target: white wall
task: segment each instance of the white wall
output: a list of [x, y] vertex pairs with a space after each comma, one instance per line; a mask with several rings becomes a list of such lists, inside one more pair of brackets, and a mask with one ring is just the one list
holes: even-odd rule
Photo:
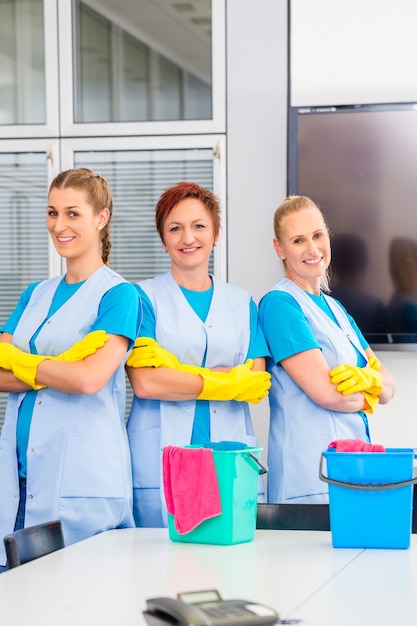
[[[274, 210], [286, 195], [287, 62], [287, 0], [227, 0], [227, 143], [228, 275], [229, 281], [249, 289], [257, 300], [276, 283], [282, 273], [272, 247], [272, 218]], [[371, 50], [372, 58], [361, 60], [367, 68], [375, 62], [371, 41], [381, 41], [377, 35], [382, 31], [385, 37], [387, 28], [394, 34], [401, 32], [401, 23], [406, 31], [417, 22], [417, 5], [414, 0], [399, 0], [400, 5], [385, 0], [294, 0], [300, 9], [310, 6], [307, 13], [300, 12], [305, 24], [305, 35], [297, 41], [305, 48], [297, 54], [297, 85], [304, 90], [304, 96], [313, 100], [325, 91], [334, 79], [338, 64], [336, 52], [341, 55], [340, 62], [349, 72], [356, 99], [362, 94], [354, 79], [360, 64], [354, 68], [348, 61], [352, 46], [361, 44], [355, 38], [357, 31], [346, 32], [347, 25], [361, 24], [363, 50]], [[386, 352], [377, 354], [393, 373], [397, 381], [397, 394], [392, 402], [379, 408], [370, 421], [375, 441], [393, 447], [417, 447], [417, 412], [414, 405], [417, 394], [417, 352]], [[375, 97], [396, 100], [391, 96], [405, 93], [417, 102], [417, 80], [413, 62], [400, 74], [409, 78], [409, 83], [400, 92], [390, 78], [390, 72], [377, 74], [379, 81]], [[264, 401], [253, 409], [256, 430], [262, 446], [267, 448], [268, 404]], [[409, 39], [397, 43], [395, 48], [388, 42], [390, 57], [389, 68], [404, 67]], [[311, 81], [313, 46], [319, 46], [332, 58], [331, 73], [322, 65], [315, 73], [315, 80]], [[347, 43], [343, 46], [335, 46], [339, 36]], [[326, 12], [326, 5], [334, 7]]]
[[[276, 283], [281, 274], [281, 268], [272, 246], [274, 210], [286, 194], [287, 62], [287, 0], [227, 0], [227, 195], [228, 217], [228, 280], [251, 291], [256, 301]], [[264, 400], [252, 410], [257, 435], [264, 449], [263, 458], [266, 459], [269, 410], [268, 401]]]
[[417, 53], [417, 39], [415, 35], [417, 12], [416, 0], [291, 0], [291, 100], [292, 106], [337, 104], [341, 105], [409, 101], [417, 100], [417, 74], [413, 68]]
[[259, 299], [272, 284], [280, 268], [272, 246], [273, 230], [272, 225], [273, 213], [286, 192], [287, 44], [287, 23], [286, 0], [227, 0], [227, 147], [228, 261], [228, 280], [250, 288], [255, 298]]

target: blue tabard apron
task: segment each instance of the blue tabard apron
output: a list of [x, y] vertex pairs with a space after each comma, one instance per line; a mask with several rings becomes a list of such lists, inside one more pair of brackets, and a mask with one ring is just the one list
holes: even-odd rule
[[[336, 439], [357, 438], [364, 440], [367, 438], [367, 430], [363, 419], [359, 413], [345, 413], [325, 409], [310, 399], [285, 371], [280, 364], [271, 367], [272, 385], [269, 396], [270, 406], [270, 424], [268, 444], [268, 469], [267, 480], [268, 502], [275, 503], [328, 503], [327, 485], [318, 478], [321, 452], [325, 450], [330, 442]], [[367, 362], [367, 357], [345, 313], [334, 298], [324, 296], [340, 327], [323, 311], [319, 308], [307, 294], [291, 280], [284, 278], [274, 288], [291, 294], [300, 305], [309, 322], [326, 361], [331, 369], [342, 363], [357, 365], [357, 351], [361, 353]]]
[[[200, 366], [206, 352], [206, 368], [231, 367], [245, 362], [250, 341], [250, 293], [213, 277], [213, 295], [207, 319], [204, 323], [193, 310], [170, 272], [140, 283], [140, 287], [145, 291], [153, 305], [156, 322], [156, 340], [164, 348], [176, 355], [180, 362]], [[161, 483], [161, 449], [168, 445], [182, 446], [190, 444], [193, 425], [196, 401], [166, 401], [139, 399], [135, 395], [128, 423], [128, 431], [133, 467], [134, 513], [137, 526], [166, 527], [166, 510]], [[210, 432], [212, 441], [239, 441], [251, 446], [257, 446], [249, 410], [248, 403], [232, 401], [210, 401]]]
[[[124, 419], [125, 411], [125, 382], [124, 367], [122, 363], [104, 388], [93, 395], [60, 392], [49, 388], [38, 391], [31, 423], [27, 455], [27, 490], [25, 527], [57, 518], [62, 520], [66, 546], [110, 528], [134, 526], [131, 497], [132, 490], [130, 456]], [[36, 340], [37, 354], [57, 355], [66, 350], [88, 333], [97, 317], [100, 302], [105, 292], [125, 280], [107, 267], [102, 267], [94, 273], [62, 307], [45, 323]], [[25, 393], [10, 393], [0, 445], [0, 537], [13, 531], [19, 500], [19, 483], [16, 453], [16, 428], [19, 406]], [[13, 343], [28, 353], [30, 339], [46, 318], [55, 292], [63, 277], [57, 277], [40, 283], [35, 289], [13, 335]], [[5, 560], [3, 545], [0, 545], [0, 563]]]

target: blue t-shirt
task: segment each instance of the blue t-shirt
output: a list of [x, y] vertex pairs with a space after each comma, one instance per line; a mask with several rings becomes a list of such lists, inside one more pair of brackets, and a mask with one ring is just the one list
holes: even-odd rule
[[[250, 340], [246, 359], [253, 359], [267, 357], [269, 352], [262, 329], [259, 322], [257, 308], [255, 303], [251, 298], [250, 307]], [[203, 444], [210, 441], [210, 418], [209, 401], [205, 400], [197, 400], [196, 405], [191, 442], [193, 444]], [[204, 323], [209, 312], [213, 291], [213, 285], [208, 290], [200, 292], [190, 290], [180, 287], [182, 292], [193, 310]], [[156, 323], [155, 314], [152, 303], [147, 295], [139, 285], [135, 285], [142, 300], [143, 312], [142, 324], [140, 328], [140, 336], [156, 339]], [[201, 366], [205, 367], [205, 354]]]
[[[113, 287], [103, 295], [99, 306], [98, 315], [89, 332], [96, 330], [104, 330], [109, 334], [120, 335], [129, 338], [129, 350], [133, 347], [140, 324], [140, 315], [138, 315], [138, 301], [137, 294], [132, 285], [126, 282]], [[33, 390], [26, 393], [19, 408], [17, 427], [17, 452], [20, 478], [26, 477], [26, 454], [33, 409], [36, 401], [37, 391]], [[59, 284], [52, 301], [47, 317], [30, 340], [30, 349], [33, 354], [37, 353], [34, 343], [38, 334], [48, 319], [68, 300], [74, 295], [84, 282], [70, 284], [62, 280]], [[13, 335], [19, 320], [30, 299], [33, 291], [39, 282], [29, 284], [27, 289], [23, 292], [15, 309], [5, 324], [0, 328], [0, 332], [7, 332]]]
[[[282, 360], [299, 353], [310, 349], [321, 348], [311, 328], [310, 323], [301, 306], [291, 294], [280, 290], [274, 290], [269, 292], [261, 299], [259, 307], [260, 322], [263, 328], [265, 336], [269, 346], [272, 358], [268, 360], [268, 369]], [[337, 324], [337, 321], [323, 294], [316, 295], [306, 292], [315, 303]], [[339, 301], [337, 301], [344, 311], [364, 350], [366, 350], [369, 346], [354, 320]], [[364, 357], [352, 343], [357, 355], [357, 366], [361, 367], [365, 366], [367, 362]], [[368, 419], [366, 413], [359, 411], [364, 423], [369, 441], [369, 434]]]
[[[298, 301], [289, 293], [279, 290], [273, 290], [265, 295], [262, 299], [259, 306], [260, 321], [272, 356], [273, 363], [277, 364], [284, 359], [304, 351], [316, 348], [322, 349], [313, 332], [309, 321]], [[337, 322], [323, 294], [318, 295], [308, 294], [315, 303], [336, 323]], [[342, 305], [338, 302], [344, 311], [364, 350], [369, 346], [355, 322]], [[357, 365], [362, 367], [366, 364], [362, 355], [357, 350], [358, 360]]]

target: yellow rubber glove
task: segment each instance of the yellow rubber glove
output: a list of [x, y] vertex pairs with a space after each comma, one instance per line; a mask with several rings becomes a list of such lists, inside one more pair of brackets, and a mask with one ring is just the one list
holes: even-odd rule
[[104, 330], [97, 330], [89, 333], [82, 339], [77, 342], [66, 351], [55, 357], [45, 357], [53, 360], [70, 362], [73, 361], [80, 361], [93, 354], [105, 344], [108, 340], [108, 336]]
[[34, 389], [40, 389], [44, 387], [41, 385], [37, 385], [35, 381], [36, 377], [37, 369], [40, 363], [48, 357], [27, 353], [21, 350], [12, 344], [5, 342], [0, 342], [0, 367], [6, 370], [13, 372], [14, 376]]
[[374, 397], [378, 397], [382, 391], [383, 383], [382, 376], [378, 370], [370, 366], [360, 367], [344, 364], [342, 364], [330, 371], [331, 382], [337, 386], [337, 390], [344, 395], [351, 394], [357, 392], [366, 392]]
[[209, 369], [200, 367], [198, 372], [193, 372], [201, 375], [204, 381], [203, 390], [197, 398], [203, 400], [231, 400], [242, 401], [254, 404], [258, 403], [267, 396], [271, 383], [271, 377], [269, 373], [264, 371], [252, 371], [253, 360], [249, 359], [244, 363], [233, 368], [228, 373], [218, 372], [213, 372]]
[[[379, 402], [379, 396], [373, 396], [366, 392], [363, 392], [364, 397], [365, 401], [364, 411], [371, 414], [374, 412]], [[368, 366], [377, 371], [381, 370], [381, 364], [375, 355], [370, 355], [368, 362]]]
[[172, 369], [180, 369], [180, 364], [176, 356], [163, 348], [152, 338], [145, 337], [141, 337], [136, 339], [134, 347], [131, 351], [126, 362], [126, 365], [134, 368], [145, 367], [168, 367]]
[[165, 367], [182, 371], [194, 374], [200, 374], [201, 370], [210, 371], [205, 368], [197, 366], [180, 363], [175, 355], [160, 346], [154, 339], [145, 337], [136, 338], [135, 346], [131, 351], [125, 365], [136, 368], [143, 367]]
[[377, 357], [373, 355], [371, 355], [368, 360], [368, 366], [377, 371], [380, 371], [381, 368], [381, 364]]
[[363, 393], [362, 391], [364, 398], [364, 408], [361, 410], [363, 411], [370, 414], [374, 413], [375, 410], [379, 402], [379, 398], [368, 393], [368, 392], [364, 391]]
[[24, 352], [12, 344], [4, 342], [0, 342], [0, 367], [8, 371], [12, 371], [15, 377], [37, 390], [45, 388], [45, 386], [36, 383], [36, 379], [37, 369], [40, 363], [45, 360], [62, 361], [79, 361], [96, 352], [96, 350], [104, 345], [108, 339], [105, 331], [93, 331], [81, 340], [77, 342], [69, 349], [56, 357], [52, 356], [38, 355]]
[[201, 375], [204, 380], [203, 390], [197, 399], [216, 400], [230, 400], [245, 401], [249, 403], [258, 403], [266, 396], [271, 385], [269, 373], [262, 371], [252, 372], [253, 360], [247, 360], [245, 364], [239, 365], [227, 372], [213, 372], [208, 368], [180, 363], [176, 356], [160, 346], [154, 339], [142, 337], [137, 339], [134, 346], [125, 364], [131, 367], [166, 367], [194, 374]]

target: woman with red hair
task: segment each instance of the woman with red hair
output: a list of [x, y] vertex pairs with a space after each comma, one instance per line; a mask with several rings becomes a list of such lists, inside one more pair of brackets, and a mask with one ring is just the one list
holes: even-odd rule
[[217, 441], [235, 441], [252, 446], [257, 446], [248, 405], [258, 402], [267, 395], [271, 378], [265, 371], [265, 360], [268, 350], [258, 322], [257, 308], [250, 294], [244, 289], [229, 284], [209, 274], [210, 255], [218, 240], [220, 228], [220, 208], [218, 200], [211, 191], [192, 182], [180, 182], [163, 193], [156, 206], [156, 225], [164, 251], [171, 257], [171, 271], [139, 283], [138, 289], [143, 305], [143, 319], [139, 336], [127, 362], [127, 370], [135, 394], [128, 422], [128, 430], [133, 468], [134, 498], [134, 513], [137, 526], [159, 527], [167, 525], [166, 508], [161, 487], [161, 450], [168, 445], [182, 446]]

